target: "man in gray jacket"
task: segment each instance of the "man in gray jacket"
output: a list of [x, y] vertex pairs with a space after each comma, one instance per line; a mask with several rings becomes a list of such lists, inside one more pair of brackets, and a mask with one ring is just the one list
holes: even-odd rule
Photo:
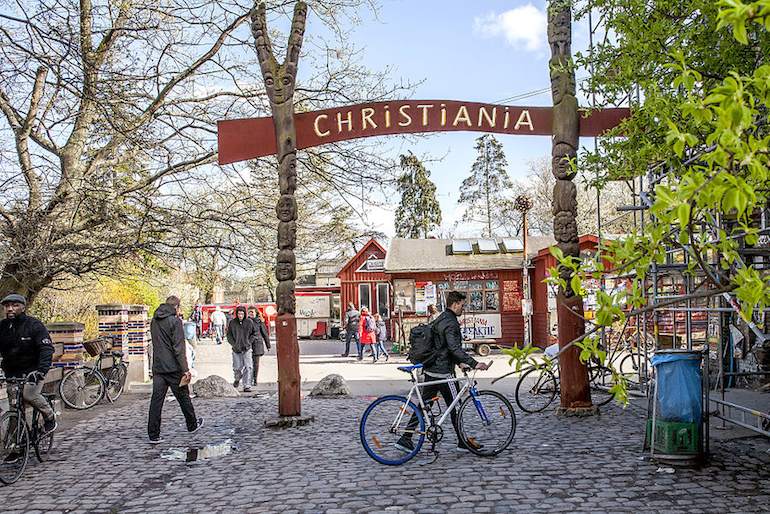
[[340, 356], [345, 357], [349, 356], [351, 338], [355, 338], [358, 360], [362, 360], [362, 349], [360, 343], [358, 334], [360, 319], [360, 314], [358, 310], [356, 310], [354, 303], [350, 302], [347, 310], [344, 315], [344, 323], [346, 331], [345, 344], [345, 352]]
[[234, 375], [234, 381], [233, 386], [237, 389], [242, 379], [244, 392], [251, 392], [251, 382], [253, 369], [252, 354], [252, 344], [256, 336], [256, 327], [254, 323], [246, 317], [246, 309], [243, 305], [236, 308], [236, 317], [229, 322], [227, 330], [227, 339], [231, 346]]
[[172, 391], [185, 417], [188, 432], [195, 433], [203, 424], [203, 418], [197, 417], [191, 400], [188, 385], [191, 375], [187, 361], [185, 341], [182, 322], [179, 316], [180, 299], [175, 296], [170, 296], [156, 310], [150, 325], [152, 342], [153, 362], [152, 366], [153, 376], [153, 388], [149, 411], [148, 428], [149, 443], [154, 444], [162, 442], [160, 434], [162, 409], [168, 389]]

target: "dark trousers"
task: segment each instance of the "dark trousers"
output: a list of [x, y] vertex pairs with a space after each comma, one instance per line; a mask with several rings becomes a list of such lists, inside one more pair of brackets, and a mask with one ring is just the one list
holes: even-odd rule
[[[447, 407], [452, 403], [457, 394], [457, 383], [442, 383], [444, 384], [428, 385], [420, 388], [424, 404], [425, 403], [426, 409], [430, 409], [433, 403], [433, 399], [440, 393], [443, 397]], [[458, 445], [463, 445], [459, 430], [457, 412], [459, 404], [450, 412], [451, 421], [457, 437]], [[418, 427], [419, 423], [417, 415], [413, 414], [407, 426], [407, 431], [404, 435], [410, 439], [413, 432]], [[426, 374], [425, 377], [425, 384], [433, 381], [444, 380], [443, 378], [437, 378]]]
[[166, 395], [169, 388], [170, 388], [184, 414], [188, 431], [196, 430], [197, 426], [197, 420], [191, 399], [188, 386], [178, 386], [182, 377], [182, 372], [176, 372], [172, 373], [153, 373], [153, 390], [150, 405], [148, 424], [148, 434], [151, 439], [159, 438], [160, 434], [162, 411]]
[[348, 328], [346, 331], [346, 341], [344, 354], [348, 355], [350, 350], [350, 346], [351, 338], [355, 338], [357, 353], [360, 357], [362, 350], [360, 343], [357, 329], [353, 328], [353, 329]]
[[252, 350], [253, 374], [252, 382], [255, 387], [257, 384], [257, 378], [259, 366], [259, 363], [261, 355], [257, 355], [255, 352], [256, 345], [252, 345]]

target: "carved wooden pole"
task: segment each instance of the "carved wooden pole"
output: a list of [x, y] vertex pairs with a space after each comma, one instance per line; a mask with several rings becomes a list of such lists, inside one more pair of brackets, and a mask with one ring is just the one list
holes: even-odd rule
[[294, 117], [293, 96], [295, 87], [298, 61], [304, 33], [307, 8], [305, 2], [298, 2], [295, 6], [285, 60], [281, 65], [275, 59], [267, 28], [264, 2], [251, 12], [252, 32], [255, 39], [258, 58], [273, 116], [279, 169], [279, 186], [280, 196], [276, 208], [278, 220], [278, 250], [276, 270], [278, 315], [276, 321], [276, 326], [280, 416], [300, 416], [301, 410], [299, 359], [295, 313], [295, 290], [296, 264], [295, 257], [297, 206], [294, 196], [297, 181], [296, 164], [296, 135]]
[[[577, 213], [576, 187], [573, 181], [576, 169], [572, 165], [576, 158], [579, 141], [579, 117], [575, 86], [575, 76], [571, 56], [571, 0], [550, 0], [548, 8], [548, 39], [551, 50], [551, 59], [549, 63], [553, 103], [552, 171], [556, 179], [553, 195], [554, 235], [558, 246], [565, 256], [579, 257], [580, 252], [576, 219]], [[573, 347], [559, 358], [561, 385], [561, 412], [576, 413], [592, 408], [586, 367], [579, 361], [579, 348]], [[568, 287], [559, 290], [557, 297], [558, 336], [560, 348], [584, 333], [584, 323], [581, 317], [583, 313], [582, 299]], [[571, 276], [569, 269], [561, 268], [560, 273], [569, 285]]]

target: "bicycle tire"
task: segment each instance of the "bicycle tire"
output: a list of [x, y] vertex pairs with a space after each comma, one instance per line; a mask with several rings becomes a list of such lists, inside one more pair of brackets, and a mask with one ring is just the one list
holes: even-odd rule
[[106, 378], [107, 383], [105, 392], [107, 399], [111, 402], [117, 401], [124, 391], [127, 375], [127, 365], [121, 362], [118, 366], [111, 368]]
[[645, 383], [649, 381], [648, 377], [651, 366], [648, 362], [648, 364], [645, 377], [640, 377], [640, 373], [644, 371], [640, 365], [641, 363], [641, 359], [637, 359], [637, 355], [628, 354], [623, 359], [618, 370], [629, 382], [636, 384]]
[[[29, 458], [30, 443], [29, 433], [26, 423], [19, 423], [19, 413], [15, 410], [4, 413], [0, 418], [0, 482], [6, 485], [10, 485], [16, 482], [21, 476], [26, 468]], [[20, 436], [15, 435], [20, 427], [22, 432]], [[15, 454], [17, 459], [11, 460]]]
[[[558, 382], [553, 373], [547, 369], [531, 368], [521, 376], [516, 386], [515, 395], [516, 403], [521, 410], [528, 413], [534, 413], [541, 412], [551, 405], [558, 391]], [[522, 385], [527, 378], [534, 379], [535, 383], [531, 388], [522, 390]], [[537, 401], [528, 401], [526, 398], [527, 393], [540, 400]], [[534, 373], [538, 375], [529, 376]]]
[[38, 435], [45, 433], [44, 424], [44, 419], [42, 415], [39, 411], [35, 411], [33, 415], [32, 434], [31, 438], [34, 445], [35, 453], [36, 457], [39, 462], [44, 462], [54, 446], [54, 432], [44, 435], [42, 438]]
[[[509, 400], [503, 395], [494, 390], [479, 390], [476, 395], [467, 396], [460, 406], [458, 416], [459, 433], [469, 451], [479, 456], [490, 457], [498, 455], [508, 448], [514, 438], [516, 429], [516, 419], [513, 407]], [[475, 423], [480, 421], [479, 425], [470, 427], [471, 421]], [[497, 440], [493, 447], [491, 442]]]
[[[425, 419], [419, 408], [414, 403], [401, 396], [389, 395], [378, 398], [369, 405], [362, 416], [359, 428], [360, 440], [367, 454], [376, 461], [384, 465], [397, 466], [405, 463], [418, 454], [425, 440]], [[419, 435], [418, 441], [413, 441], [413, 450], [406, 454], [395, 448], [394, 438], [403, 435], [401, 428], [405, 429], [412, 414], [417, 414], [418, 424], [416, 431]], [[398, 415], [403, 409], [403, 415], [398, 427], [392, 427]], [[388, 454], [386, 450], [391, 450]]]
[[97, 404], [104, 398], [106, 391], [106, 383], [104, 378], [101, 373], [89, 367], [83, 366], [71, 370], [65, 373], [59, 385], [59, 394], [66, 406], [78, 410], [85, 410], [90, 408]]
[[612, 371], [608, 368], [604, 366], [593, 366], [589, 368], [589, 385], [591, 393], [591, 397], [593, 405], [598, 406], [603, 406], [609, 403], [615, 396], [609, 390], [612, 386]]

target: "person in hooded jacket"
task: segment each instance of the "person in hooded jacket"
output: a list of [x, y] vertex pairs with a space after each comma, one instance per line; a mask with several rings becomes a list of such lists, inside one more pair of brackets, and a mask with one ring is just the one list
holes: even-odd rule
[[375, 348], [376, 338], [375, 334], [376, 328], [376, 324], [366, 307], [362, 307], [360, 315], [359, 332], [359, 337], [361, 348], [359, 351], [358, 360], [362, 360], [364, 351], [368, 347], [371, 351], [373, 362], [377, 362], [377, 357]]
[[154, 444], [162, 442], [160, 434], [162, 410], [168, 389], [172, 391], [184, 415], [188, 432], [193, 433], [199, 430], [205, 420], [196, 416], [187, 383], [192, 379], [186, 355], [186, 343], [183, 330], [182, 320], [178, 317], [180, 304], [179, 297], [170, 296], [155, 311], [150, 327], [153, 357], [152, 363], [153, 379], [153, 388], [149, 411], [148, 426], [149, 443]]
[[253, 370], [252, 353], [252, 344], [257, 336], [257, 328], [253, 321], [247, 318], [245, 306], [238, 306], [236, 309], [236, 317], [230, 321], [227, 330], [227, 339], [231, 346], [234, 375], [234, 381], [233, 386], [237, 389], [241, 380], [243, 383], [243, 392], [251, 392], [251, 383]]
[[252, 356], [253, 372], [252, 385], [257, 387], [257, 378], [260, 358], [265, 352], [265, 345], [269, 351], [271, 348], [268, 331], [262, 317], [262, 314], [252, 307], [249, 311], [249, 319], [255, 324], [256, 330], [255, 337], [252, 342]]

